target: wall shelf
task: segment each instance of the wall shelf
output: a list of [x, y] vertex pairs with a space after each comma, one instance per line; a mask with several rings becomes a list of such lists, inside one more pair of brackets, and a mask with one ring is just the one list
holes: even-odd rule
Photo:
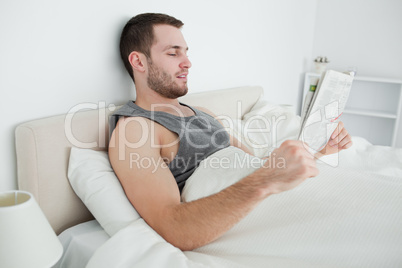
[[[395, 146], [396, 142], [398, 127], [400, 119], [402, 106], [402, 81], [394, 79], [360, 76], [355, 76], [347, 104], [341, 119], [346, 125], [349, 132], [352, 136], [360, 136], [365, 138], [373, 144], [391, 146]], [[305, 77], [302, 102], [309, 89], [311, 79], [320, 77], [320, 75], [313, 73], [306, 73]]]
[[352, 114], [356, 115], [369, 116], [387, 118], [396, 119], [398, 115], [394, 114], [385, 112], [379, 112], [375, 111], [375, 112], [368, 110], [361, 110], [345, 109], [344, 112], [344, 114]]

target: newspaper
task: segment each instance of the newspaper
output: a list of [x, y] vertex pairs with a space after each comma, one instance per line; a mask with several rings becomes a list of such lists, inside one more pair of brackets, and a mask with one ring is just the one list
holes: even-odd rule
[[317, 152], [323, 149], [327, 143], [331, 135], [338, 125], [339, 119], [346, 105], [348, 99], [354, 76], [354, 73], [343, 73], [332, 70], [328, 70], [322, 74], [317, 86], [312, 85], [305, 99], [302, 114], [301, 126], [298, 139], [308, 144], [308, 145], [313, 151]]

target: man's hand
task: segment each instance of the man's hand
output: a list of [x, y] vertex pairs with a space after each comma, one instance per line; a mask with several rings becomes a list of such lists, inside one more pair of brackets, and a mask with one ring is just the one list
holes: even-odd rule
[[332, 134], [326, 146], [319, 152], [319, 156], [328, 155], [336, 153], [344, 149], [350, 148], [353, 144], [350, 135], [344, 127], [344, 126], [343, 122], [339, 122], [338, 126], [337, 127]]
[[261, 193], [263, 197], [292, 189], [300, 184], [308, 178], [317, 176], [319, 172], [316, 167], [316, 163], [313, 155], [312, 155], [305, 149], [307, 145], [300, 141], [295, 141], [290, 140], [283, 142], [279, 148], [275, 149], [264, 164], [264, 166], [252, 174], [251, 177], [255, 176], [260, 178], [261, 184]]

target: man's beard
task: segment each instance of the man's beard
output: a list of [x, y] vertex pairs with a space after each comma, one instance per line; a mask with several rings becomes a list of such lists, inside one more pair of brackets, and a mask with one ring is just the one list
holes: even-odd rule
[[172, 80], [171, 76], [166, 72], [162, 70], [156, 66], [149, 60], [149, 74], [147, 80], [148, 87], [152, 89], [160, 95], [170, 99], [175, 99], [179, 97], [184, 96], [188, 91], [187, 84], [181, 89], [176, 82]]

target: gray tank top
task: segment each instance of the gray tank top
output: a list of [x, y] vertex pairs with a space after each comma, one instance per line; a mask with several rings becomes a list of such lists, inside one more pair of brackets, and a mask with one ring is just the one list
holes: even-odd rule
[[186, 181], [198, 166], [201, 161], [219, 150], [227, 147], [231, 144], [228, 133], [218, 121], [210, 115], [187, 105], [181, 103], [179, 104], [189, 107], [196, 115], [187, 117], [182, 117], [159, 111], [148, 111], [136, 105], [133, 101], [129, 101], [112, 115], [110, 119], [110, 133], [115, 128], [120, 116], [143, 117], [158, 123], [179, 136], [179, 148], [177, 154], [168, 166], [174, 177], [181, 193]]

